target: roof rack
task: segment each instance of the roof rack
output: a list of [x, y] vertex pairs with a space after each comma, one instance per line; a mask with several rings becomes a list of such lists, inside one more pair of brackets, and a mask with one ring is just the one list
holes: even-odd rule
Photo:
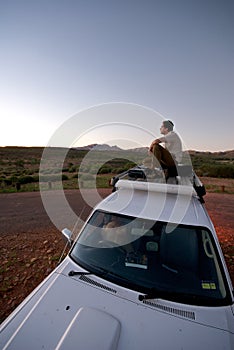
[[[159, 169], [158, 170], [155, 177], [152, 174], [152, 170], [146, 167], [139, 165], [121, 173], [116, 176], [112, 177], [110, 181], [110, 185], [113, 186], [113, 192], [117, 190], [117, 188], [127, 188], [129, 187], [127, 183], [130, 181], [129, 185], [134, 187], [136, 189], [141, 189], [160, 192], [165, 192], [185, 194], [191, 193], [191, 186], [195, 191], [200, 201], [204, 203], [203, 197], [206, 193], [205, 187], [196, 174], [191, 166], [187, 165], [180, 164], [177, 168], [178, 176], [171, 178], [170, 177], [166, 183], [165, 176], [163, 170]], [[122, 181], [117, 185], [117, 184], [120, 179]], [[170, 179], [175, 180], [171, 183]], [[137, 182], [137, 184], [133, 184], [133, 182]], [[178, 187], [179, 184], [180, 190]], [[166, 187], [163, 185], [167, 185]]]

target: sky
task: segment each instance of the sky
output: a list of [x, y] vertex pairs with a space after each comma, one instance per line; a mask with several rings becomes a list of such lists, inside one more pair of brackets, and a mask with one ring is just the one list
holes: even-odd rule
[[[71, 125], [77, 129], [71, 141], [80, 140], [77, 144], [110, 142], [115, 143], [122, 138], [123, 131], [142, 145], [148, 146], [152, 139], [158, 137], [162, 118], [174, 121], [176, 131], [180, 134], [187, 149], [215, 151], [222, 151], [234, 149], [233, 135], [234, 121], [234, 2], [230, 0], [69, 0], [0, 0], [0, 146], [41, 146], [52, 145], [53, 136], [59, 131], [66, 132], [66, 127], [75, 117], [76, 123]], [[102, 117], [102, 111], [111, 106], [113, 111], [120, 103], [127, 106], [135, 106], [146, 113], [137, 113], [129, 118], [127, 113], [119, 118], [116, 112], [110, 113], [108, 119]], [[147, 137], [139, 132], [139, 125], [142, 130], [147, 125]], [[150, 117], [153, 110], [158, 116], [154, 120]], [[91, 111], [91, 117], [86, 111]], [[93, 115], [96, 110], [96, 120]]]

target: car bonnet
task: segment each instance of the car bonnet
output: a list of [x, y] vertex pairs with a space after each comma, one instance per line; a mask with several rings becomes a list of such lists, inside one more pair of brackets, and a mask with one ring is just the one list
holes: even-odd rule
[[6, 321], [2, 326], [0, 336], [0, 349], [53, 349], [59, 350], [64, 349], [68, 350], [77, 348], [90, 350], [98, 348], [103, 349], [124, 349], [129, 348], [140, 349], [144, 347], [148, 349], [154, 349], [156, 343], [159, 348], [172, 349], [188, 348], [193, 349], [222, 348], [231, 349], [234, 344], [234, 333], [230, 331], [229, 321], [225, 317], [230, 308], [214, 308], [210, 311], [212, 316], [209, 320], [201, 316], [205, 313], [195, 306], [181, 305], [177, 308], [172, 304], [159, 301], [139, 302], [138, 297], [139, 293], [131, 291], [101, 279], [93, 275], [81, 277], [77, 276], [69, 277], [68, 272], [76, 266], [68, 257], [58, 269], [54, 272], [25, 301]]

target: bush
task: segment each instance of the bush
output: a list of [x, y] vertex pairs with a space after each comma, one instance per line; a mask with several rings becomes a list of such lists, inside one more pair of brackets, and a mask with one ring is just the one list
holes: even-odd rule
[[199, 173], [203, 176], [213, 177], [222, 178], [234, 178], [234, 165], [228, 164], [204, 164], [198, 169], [197, 173]]
[[12, 184], [12, 180], [10, 179], [4, 179], [3, 181], [6, 186], [11, 186]]
[[121, 167], [114, 170], [116, 171], [113, 173], [118, 174], [119, 174], [129, 169], [129, 168], [126, 169], [125, 167]]
[[17, 183], [22, 185], [23, 184], [34, 183], [39, 181], [39, 176], [37, 175], [33, 176], [29, 175], [24, 175], [26, 176], [17, 176], [19, 177], [13, 176], [10, 178], [11, 182], [11, 183], [15, 183], [15, 184]]
[[22, 176], [18, 177], [17, 182], [17, 183], [22, 184], [32, 183], [36, 181], [34, 180], [33, 176], [29, 175], [25, 175], [27, 176]]
[[73, 173], [78, 171], [78, 167], [74, 165], [69, 168], [69, 173]]
[[24, 160], [20, 159], [15, 161], [15, 165], [19, 167], [24, 167]]
[[47, 168], [49, 169], [44, 169], [40, 171], [40, 173], [45, 175], [50, 174], [58, 174], [62, 171], [61, 170], [60, 168]]
[[[61, 179], [61, 175], [53, 174], [49, 175], [46, 175], [40, 176], [40, 182], [53, 182], [60, 181]], [[69, 179], [67, 175], [63, 174], [62, 177], [62, 181], [67, 180]]]
[[113, 169], [110, 167], [108, 167], [104, 166], [100, 168], [98, 172], [98, 174], [105, 174], [112, 173]]
[[83, 181], [90, 181], [94, 179], [94, 176], [88, 173], [84, 174], [83, 174], [79, 176], [79, 179]]

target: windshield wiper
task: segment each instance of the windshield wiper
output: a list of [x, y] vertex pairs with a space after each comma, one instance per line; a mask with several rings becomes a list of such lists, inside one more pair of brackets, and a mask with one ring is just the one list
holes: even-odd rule
[[167, 296], [172, 294], [169, 292], [167, 292], [159, 290], [153, 288], [149, 293], [139, 295], [138, 299], [141, 301], [145, 300], [163, 298], [165, 299], [166, 295]]
[[144, 294], [140, 294], [138, 297], [139, 301], [141, 301], [153, 299], [163, 299], [167, 300], [178, 301], [184, 303], [189, 303], [195, 305], [217, 305], [217, 304], [219, 300], [210, 298], [202, 295], [198, 295], [180, 292], [170, 291], [158, 290], [154, 288], [151, 288], [148, 293]]
[[100, 267], [96, 267], [95, 265], [91, 265], [90, 263], [90, 267], [94, 270], [90, 271], [76, 271], [72, 270], [67, 274], [70, 276], [76, 276], [74, 275], [80, 276], [91, 275], [95, 275], [101, 277], [102, 277], [108, 274], [109, 272], [109, 271], [105, 269]]
[[71, 270], [68, 274], [69, 276], [73, 276], [78, 275], [79, 276], [92, 274], [94, 273], [89, 272], [77, 271]]
[[124, 283], [130, 285], [132, 285], [131, 281], [129, 281], [129, 279], [117, 274], [116, 273], [109, 270], [105, 269], [101, 267], [98, 267], [94, 265], [90, 264], [90, 267], [94, 270], [85, 272], [81, 271], [75, 271], [71, 270], [68, 274], [69, 276], [73, 276], [78, 275], [76, 276], [94, 275], [103, 278], [108, 278], [108, 277], [112, 279], [118, 279], [118, 282], [122, 281]]

